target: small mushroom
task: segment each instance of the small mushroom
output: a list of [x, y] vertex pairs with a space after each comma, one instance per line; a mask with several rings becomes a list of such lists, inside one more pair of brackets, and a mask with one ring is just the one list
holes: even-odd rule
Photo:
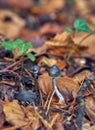
[[63, 100], [64, 102], [64, 98], [58, 89], [56, 83], [56, 78], [60, 76], [61, 74], [61, 72], [59, 68], [55, 65], [53, 65], [50, 69], [49, 74], [52, 78], [52, 83], [53, 89], [54, 89], [57, 96], [58, 96], [59, 100]]
[[38, 89], [38, 79], [39, 67], [37, 65], [33, 65], [32, 67], [34, 82], [35, 80], [35, 91], [39, 90]]
[[39, 70], [39, 67], [37, 65], [33, 65], [32, 68], [32, 70], [34, 74], [38, 74]]

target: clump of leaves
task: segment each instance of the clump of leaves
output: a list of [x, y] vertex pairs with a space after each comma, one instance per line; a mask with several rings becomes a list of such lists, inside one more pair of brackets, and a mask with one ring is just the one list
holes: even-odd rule
[[[2, 45], [5, 49], [6, 50], [11, 50], [9, 51], [20, 53], [19, 57], [20, 56], [23, 56], [21, 55], [26, 56], [32, 61], [35, 61], [35, 57], [30, 51], [28, 54], [28, 51], [31, 47], [32, 49], [32, 43], [30, 42], [26, 42], [26, 43], [23, 41], [19, 39], [11, 41], [5, 41], [1, 43], [1, 47]], [[16, 53], [15, 55], [17, 55]], [[14, 54], [14, 53], [13, 52], [13, 54]]]

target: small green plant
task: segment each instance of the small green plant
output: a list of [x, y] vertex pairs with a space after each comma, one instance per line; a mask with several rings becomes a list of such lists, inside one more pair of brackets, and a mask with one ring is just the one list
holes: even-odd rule
[[[68, 32], [72, 32], [70, 31], [75, 30], [76, 33], [85, 32], [92, 33], [94, 32], [90, 29], [86, 20], [82, 19], [78, 18], [80, 19], [76, 19], [71, 27], [67, 27], [66, 30]], [[93, 24], [94, 29], [95, 28], [95, 24]]]
[[[88, 25], [87, 21], [83, 19], [79, 18], [77, 19], [76, 19], [71, 27], [67, 27], [66, 30], [69, 34], [70, 32], [72, 36], [73, 32], [74, 33], [87, 32], [88, 34], [82, 39], [81, 40], [77, 45], [74, 50], [72, 50], [71, 54], [68, 56], [67, 61], [69, 62], [70, 59], [74, 53], [84, 40], [86, 39], [93, 34], [95, 34], [95, 30], [91, 30]], [[95, 24], [92, 24], [92, 27], [95, 28]]]
[[[11, 41], [5, 41], [1, 43], [1, 47], [2, 46], [6, 49], [4, 50], [9, 50], [16, 53], [14, 55], [19, 55], [17, 54], [18, 52], [20, 57], [21, 56], [27, 56], [31, 61], [35, 61], [35, 57], [30, 51], [28, 54], [28, 51], [31, 47], [32, 49], [32, 43], [30, 42], [26, 42], [26, 43], [23, 41], [19, 39]], [[14, 56], [14, 57], [15, 57], [16, 56]]]

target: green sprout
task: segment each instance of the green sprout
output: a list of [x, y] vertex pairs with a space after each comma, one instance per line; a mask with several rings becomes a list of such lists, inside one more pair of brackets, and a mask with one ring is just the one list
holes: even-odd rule
[[92, 24], [92, 26], [94, 29], [94, 30], [92, 30], [90, 29], [86, 20], [79, 18], [75, 20], [72, 26], [66, 28], [66, 30], [69, 34], [70, 32], [70, 36], [71, 35], [75, 33], [86, 32], [88, 33], [84, 38], [83, 37], [74, 49], [73, 49], [67, 58], [67, 62], [69, 63], [70, 59], [75, 52], [77, 51], [78, 47], [80, 47], [80, 46], [84, 40], [91, 36], [91, 35], [95, 34], [95, 29], [95, 24]]
[[72, 26], [73, 27], [70, 27], [66, 28], [67, 33], [68, 32], [69, 32], [73, 31], [71, 30], [74, 29], [76, 33], [85, 32], [92, 33], [94, 32], [90, 29], [86, 20], [79, 18], [75, 20]]
[[28, 54], [28, 51], [31, 47], [32, 49], [32, 43], [30, 42], [26, 42], [26, 43], [23, 41], [19, 39], [11, 41], [5, 41], [1, 43], [1, 46], [3, 46], [5, 50], [14, 51], [18, 48], [19, 51], [21, 55], [26, 56], [32, 61], [35, 61], [35, 57], [30, 51]]

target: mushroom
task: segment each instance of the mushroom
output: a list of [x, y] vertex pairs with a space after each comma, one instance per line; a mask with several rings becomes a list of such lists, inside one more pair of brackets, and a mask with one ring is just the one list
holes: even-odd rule
[[53, 89], [54, 89], [56, 94], [59, 99], [60, 100], [65, 101], [64, 98], [58, 89], [56, 83], [56, 78], [60, 76], [61, 74], [61, 72], [59, 68], [55, 65], [54, 65], [50, 68], [49, 73], [49, 74], [52, 78], [52, 83]]
[[34, 82], [35, 80], [35, 89], [37, 92], [38, 88], [38, 79], [39, 67], [37, 65], [33, 65], [32, 67]]

